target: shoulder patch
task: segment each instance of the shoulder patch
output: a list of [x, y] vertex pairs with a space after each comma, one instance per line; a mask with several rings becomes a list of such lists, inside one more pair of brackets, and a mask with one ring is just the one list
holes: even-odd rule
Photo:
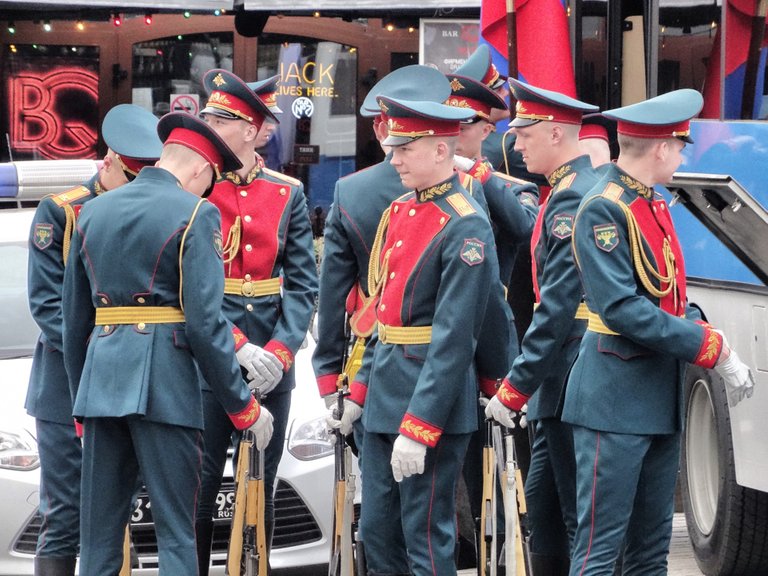
[[303, 185], [301, 181], [297, 179], [283, 174], [265, 167], [261, 169], [264, 173], [269, 175], [275, 178], [286, 182], [295, 186]]
[[577, 172], [574, 172], [564, 177], [560, 180], [552, 191], [552, 195], [562, 190], [570, 187], [573, 183], [577, 176]]
[[476, 211], [461, 193], [456, 193], [446, 197], [447, 201], [453, 208], [459, 216], [464, 216], [476, 213]]
[[223, 241], [222, 234], [220, 230], [215, 230], [213, 234], [213, 244], [216, 252], [219, 257], [223, 259]]
[[593, 226], [595, 242], [598, 248], [606, 252], [610, 252], [619, 245], [619, 237], [616, 224], [610, 223]]
[[522, 192], [519, 197], [519, 200], [522, 205], [532, 207], [537, 209], [539, 205], [538, 202], [538, 198], [533, 194], [529, 192]]
[[87, 196], [90, 195], [90, 190], [85, 186], [79, 186], [53, 196], [52, 195], [52, 200], [60, 207]]
[[557, 238], [562, 240], [571, 236], [573, 231], [573, 223], [574, 217], [570, 214], [556, 214], [554, 217], [551, 233]]
[[619, 185], [613, 182], [609, 182], [606, 187], [601, 194], [604, 197], [614, 202], [618, 202], [625, 190]]
[[474, 266], [483, 262], [485, 257], [484, 254], [484, 243], [478, 239], [474, 238], [469, 238], [464, 240], [464, 242], [460, 251], [460, 257], [463, 262], [470, 266]]
[[52, 244], [53, 238], [53, 225], [49, 223], [36, 223], [33, 232], [33, 242], [36, 248], [40, 250], [44, 250]]
[[512, 176], [509, 175], [503, 172], [495, 171], [494, 175], [506, 181], [508, 181], [518, 185], [532, 185], [533, 183], [529, 181]]

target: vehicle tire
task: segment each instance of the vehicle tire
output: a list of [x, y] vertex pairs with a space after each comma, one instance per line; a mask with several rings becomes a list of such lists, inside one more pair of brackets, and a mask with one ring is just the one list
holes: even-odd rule
[[686, 424], [681, 453], [681, 477], [683, 506], [690, 538], [698, 565], [706, 576], [765, 576], [768, 572], [768, 494], [739, 486], [736, 481], [730, 419], [724, 383], [716, 373], [698, 367], [690, 366], [687, 373], [685, 390], [686, 408]]

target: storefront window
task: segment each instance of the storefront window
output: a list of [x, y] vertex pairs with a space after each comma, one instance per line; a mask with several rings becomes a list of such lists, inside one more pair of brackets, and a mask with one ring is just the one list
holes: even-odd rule
[[32, 45], [5, 45], [5, 56], [2, 60], [2, 89], [4, 93], [1, 125], [2, 133], [8, 135], [8, 142], [3, 142], [1, 158], [5, 160], [54, 159], [76, 159], [95, 158], [97, 154], [99, 107], [98, 85], [99, 81], [99, 48], [90, 46]]
[[308, 41], [303, 43], [281, 42], [259, 45], [257, 77], [261, 79], [280, 74], [277, 103], [282, 112], [278, 129], [265, 147], [260, 151], [268, 167], [300, 179], [304, 184], [311, 213], [321, 218], [327, 213], [336, 181], [341, 177], [355, 170], [356, 140], [357, 54], [355, 48], [332, 42]]
[[133, 48], [133, 103], [144, 107], [160, 116], [170, 111], [185, 111], [196, 114], [204, 104], [207, 95], [202, 83], [203, 76], [209, 70], [217, 67], [232, 71], [233, 33], [212, 33], [169, 37], [135, 44]]

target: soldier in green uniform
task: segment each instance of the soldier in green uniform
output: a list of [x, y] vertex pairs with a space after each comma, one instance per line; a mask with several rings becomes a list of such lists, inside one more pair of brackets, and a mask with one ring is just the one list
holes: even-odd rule
[[121, 566], [123, 537], [139, 473], [145, 484], [152, 504], [161, 575], [197, 574], [194, 522], [201, 475], [203, 411], [200, 375], [208, 382], [236, 429], [252, 429], [260, 449], [268, 443], [272, 432], [272, 416], [256, 402], [243, 379], [237, 363], [231, 329], [221, 313], [224, 288], [220, 213], [201, 196], [209, 192], [220, 169], [237, 169], [239, 161], [207, 124], [186, 113], [174, 113], [162, 117], [157, 128], [164, 147], [156, 166], [143, 168], [134, 181], [88, 202], [80, 215], [64, 280], [62, 312], [64, 326], [63, 351], [76, 418], [83, 422], [83, 448], [80, 572], [82, 576], [117, 574]]
[[[364, 444], [362, 531], [364, 535], [368, 568], [370, 574], [455, 574], [456, 509], [453, 495], [470, 435], [477, 427], [477, 373], [474, 358], [490, 299], [503, 300], [491, 226], [483, 210], [463, 186], [452, 165], [459, 120], [471, 117], [474, 112], [431, 102], [398, 100], [381, 96], [378, 101], [388, 120], [389, 135], [383, 144], [393, 146], [392, 162], [406, 188], [412, 191], [391, 204], [385, 234], [382, 227], [380, 250], [371, 257], [372, 277], [381, 290], [376, 304], [377, 324], [354, 382], [340, 426], [347, 420], [347, 405], [363, 406]], [[498, 358], [507, 355], [508, 340], [488, 340]]]
[[[274, 436], [265, 453], [265, 511], [268, 547], [271, 543], [274, 526], [274, 485], [283, 448], [295, 378], [294, 357], [306, 337], [317, 293], [317, 274], [311, 230], [303, 184], [298, 180], [264, 167], [255, 151], [255, 144], [268, 122], [278, 123], [266, 102], [233, 73], [214, 68], [203, 79], [210, 96], [201, 115], [236, 154], [243, 166], [235, 170], [224, 170], [208, 199], [220, 211], [224, 244], [225, 297], [223, 303], [223, 314], [233, 326], [236, 354], [252, 389], [257, 389], [275, 420]], [[208, 388], [214, 385], [209, 382], [203, 395], [205, 412], [205, 454], [202, 492], [198, 507], [197, 537], [201, 574], [207, 573], [213, 524], [212, 513], [221, 482], [233, 427], [220, 402]]]
[[575, 220], [573, 246], [588, 308], [588, 327], [567, 384], [563, 420], [572, 424], [577, 468], [577, 526], [570, 575], [575, 576], [611, 575], [623, 544], [623, 574], [666, 575], [683, 415], [683, 378], [687, 363], [717, 370], [724, 378], [732, 404], [751, 394], [753, 382], [750, 370], [727, 345], [721, 332], [701, 320], [699, 311], [687, 304], [684, 260], [666, 201], [652, 187], [669, 181], [682, 160], [681, 151], [690, 141], [689, 121], [703, 107], [700, 93], [690, 89], [674, 91], [634, 105], [602, 113], [618, 122], [620, 154], [616, 164], [609, 165], [605, 177], [584, 197]]
[[574, 266], [571, 248], [573, 221], [581, 199], [598, 181], [598, 175], [592, 167], [589, 156], [583, 154], [578, 144], [583, 112], [595, 111], [597, 107], [555, 92], [510, 80], [517, 102], [516, 117], [511, 124], [517, 132], [516, 146], [530, 170], [547, 175], [552, 189], [539, 214], [531, 241], [531, 250], [536, 303], [532, 322], [522, 340], [522, 350], [485, 413], [503, 423], [510, 423], [514, 412], [520, 411], [528, 401], [528, 420], [534, 423], [535, 435], [530, 467], [525, 487], [531, 533], [531, 564], [534, 572], [555, 576], [567, 573], [572, 539], [576, 529], [574, 480], [575, 466], [570, 427], [560, 420], [565, 383], [586, 325], [581, 286]]
[[61, 295], [65, 266], [69, 256], [70, 241], [80, 211], [87, 202], [104, 192], [118, 187], [132, 180], [143, 166], [152, 164], [159, 158], [162, 145], [157, 135], [157, 118], [141, 107], [124, 104], [112, 108], [104, 118], [101, 131], [108, 149], [98, 173], [82, 186], [42, 199], [36, 211], [30, 234], [28, 281], [30, 310], [41, 331], [35, 351], [26, 400], [26, 411], [36, 419], [37, 444], [41, 462], [40, 503], [39, 510], [42, 520], [35, 557], [35, 575], [40, 576], [74, 576], [79, 540], [80, 475], [83, 452], [72, 420], [72, 404], [62, 352], [62, 330]]

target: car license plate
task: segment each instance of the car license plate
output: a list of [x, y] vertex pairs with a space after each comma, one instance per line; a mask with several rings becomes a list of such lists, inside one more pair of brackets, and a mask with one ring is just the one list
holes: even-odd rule
[[[231, 487], [222, 487], [216, 497], [213, 513], [213, 520], [226, 520], [232, 518], [234, 503], [234, 489]], [[147, 524], [153, 522], [152, 513], [152, 505], [146, 493], [142, 493], [137, 498], [135, 507], [131, 519], [131, 524]]]

